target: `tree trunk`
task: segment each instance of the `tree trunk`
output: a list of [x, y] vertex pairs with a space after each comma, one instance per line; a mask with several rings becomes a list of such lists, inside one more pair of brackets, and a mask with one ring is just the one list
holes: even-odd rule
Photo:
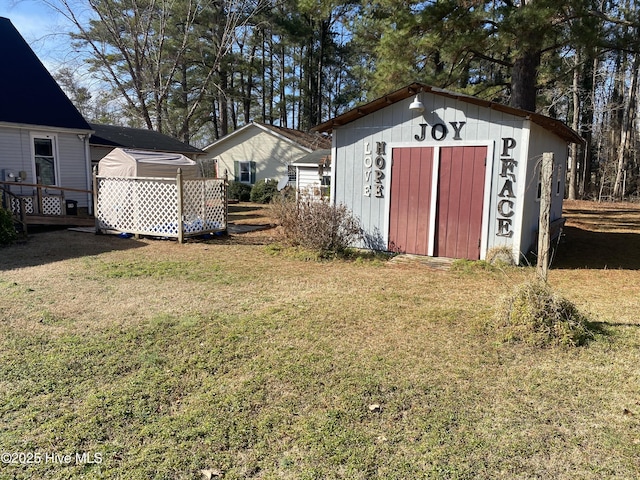
[[598, 70], [598, 59], [595, 52], [590, 52], [588, 61], [585, 64], [586, 70], [582, 75], [582, 89], [584, 97], [583, 105], [581, 134], [585, 140], [582, 165], [579, 188], [579, 195], [582, 199], [595, 187], [592, 183], [591, 173], [593, 150], [593, 131], [596, 77]]
[[266, 33], [265, 29], [262, 29], [261, 34], [261, 47], [262, 51], [261, 58], [261, 72], [262, 94], [261, 110], [262, 121], [265, 123], [269, 123], [267, 120], [267, 107], [269, 102], [267, 96], [268, 89], [267, 88], [267, 70]]
[[[580, 99], [579, 90], [580, 66], [581, 60], [579, 51], [576, 51], [575, 62], [573, 77], [572, 91], [573, 107], [572, 129], [578, 132], [580, 116]], [[571, 165], [569, 173], [568, 198], [570, 200], [576, 200], [576, 195], [577, 173], [578, 168], [579, 148], [578, 144], [571, 144], [570, 149], [570, 153]]]
[[613, 191], [613, 197], [617, 199], [622, 199], [625, 194], [623, 187], [623, 179], [629, 153], [635, 118], [637, 98], [638, 70], [640, 67], [640, 54], [634, 54], [629, 90], [628, 102], [625, 107], [625, 114], [622, 126], [621, 125], [620, 144], [618, 151], [616, 174]]
[[180, 107], [182, 111], [182, 124], [179, 132], [178, 133], [178, 138], [185, 143], [190, 144], [190, 124], [187, 113], [188, 109], [188, 74], [186, 62], [182, 62], [180, 67], [181, 81], [180, 83], [181, 87], [180, 97], [181, 101]]
[[229, 86], [228, 81], [227, 73], [225, 69], [220, 69], [220, 92], [218, 97], [219, 99], [220, 121], [220, 137], [226, 136], [229, 132], [229, 107], [227, 99], [227, 94]]
[[531, 48], [526, 48], [516, 59], [512, 68], [511, 83], [511, 93], [510, 106], [529, 111], [535, 112], [536, 108], [536, 99], [537, 91], [536, 86], [537, 72], [540, 62], [541, 55], [539, 49]]
[[280, 45], [280, 68], [279, 91], [280, 100], [279, 105], [279, 111], [280, 125], [286, 128], [288, 125], [287, 118], [286, 103], [286, 91], [285, 87], [286, 83], [286, 54], [284, 45]]
[[273, 35], [268, 35], [269, 59], [269, 77], [268, 100], [269, 105], [268, 114], [268, 123], [272, 125], [274, 122], [274, 86], [275, 82], [274, 73], [274, 50]]

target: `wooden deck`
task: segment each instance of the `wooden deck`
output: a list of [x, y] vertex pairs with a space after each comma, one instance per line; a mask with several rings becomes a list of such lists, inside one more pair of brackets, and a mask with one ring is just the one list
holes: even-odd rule
[[[80, 189], [12, 181], [0, 181], [0, 194], [2, 198], [2, 207], [12, 213], [18, 229], [26, 236], [30, 226], [58, 226], [81, 227], [95, 227], [95, 219], [93, 215], [88, 215], [86, 208], [78, 209], [76, 200], [65, 201], [65, 193], [70, 192], [86, 194], [92, 194], [91, 190]], [[11, 191], [14, 186], [33, 188], [33, 194], [29, 195], [17, 194]], [[58, 201], [54, 204], [45, 204], [45, 200], [53, 197]], [[76, 206], [70, 212], [68, 205], [72, 201]], [[50, 189], [59, 193], [54, 194], [47, 193]], [[58, 215], [58, 211], [66, 213]], [[73, 216], [67, 213], [77, 213]]]
[[81, 215], [26, 215], [26, 220], [27, 226], [36, 225], [50, 225], [65, 226], [90, 227], [95, 226], [95, 219], [93, 216]]

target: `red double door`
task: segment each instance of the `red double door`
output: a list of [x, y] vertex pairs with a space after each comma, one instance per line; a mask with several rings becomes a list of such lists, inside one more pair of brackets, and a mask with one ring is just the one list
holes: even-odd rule
[[435, 213], [433, 255], [441, 257], [479, 259], [482, 224], [487, 147], [466, 146], [462, 147], [439, 147], [439, 164], [437, 180], [436, 208], [432, 209], [432, 200], [434, 161], [434, 147], [397, 148], [393, 150], [390, 195], [389, 250], [399, 252], [425, 255], [429, 254], [431, 216]]

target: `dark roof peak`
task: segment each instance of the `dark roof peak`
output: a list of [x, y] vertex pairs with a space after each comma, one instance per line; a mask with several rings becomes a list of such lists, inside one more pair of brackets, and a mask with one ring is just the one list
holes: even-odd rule
[[0, 122], [43, 126], [79, 130], [91, 130], [88, 124], [51, 75], [8, 18], [0, 17], [0, 60], [5, 67], [0, 78]]

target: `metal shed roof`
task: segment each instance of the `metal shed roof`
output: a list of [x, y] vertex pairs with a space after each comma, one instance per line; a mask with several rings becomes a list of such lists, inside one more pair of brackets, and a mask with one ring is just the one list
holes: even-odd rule
[[481, 99], [469, 95], [458, 93], [419, 83], [412, 84], [351, 110], [311, 129], [320, 132], [331, 132], [333, 128], [347, 124], [394, 103], [407, 99], [421, 92], [429, 93], [492, 109], [519, 117], [528, 119], [570, 143], [583, 143], [584, 141], [580, 135], [559, 120], [536, 113]]

